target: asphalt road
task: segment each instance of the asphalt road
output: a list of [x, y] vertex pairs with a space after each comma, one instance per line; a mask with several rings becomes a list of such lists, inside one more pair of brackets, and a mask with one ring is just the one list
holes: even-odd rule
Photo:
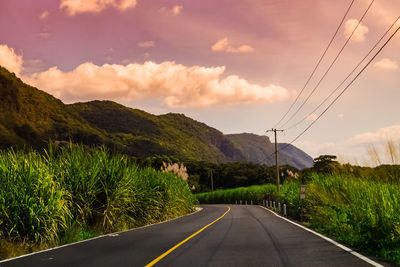
[[[371, 265], [323, 239], [288, 222], [257, 206], [248, 206], [230, 205], [231, 210], [222, 218], [185, 242], [156, 263], [155, 266], [302, 266], [371, 266]], [[197, 213], [168, 222], [87, 241], [1, 263], [0, 266], [144, 266], [197, 231], [215, 220], [225, 213], [228, 209], [227, 205], [202, 206], [203, 210]]]

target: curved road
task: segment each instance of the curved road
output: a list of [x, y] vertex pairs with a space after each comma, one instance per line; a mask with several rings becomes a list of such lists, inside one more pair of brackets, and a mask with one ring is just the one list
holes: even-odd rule
[[[185, 242], [156, 263], [155, 266], [298, 266], [371, 266], [371, 265], [323, 239], [311, 233], [276, 216], [270, 212], [258, 206], [251, 206], [229, 205], [230, 211], [222, 218]], [[118, 234], [105, 236], [95, 239], [15, 259], [10, 261], [0, 262], [0, 266], [145, 266], [176, 245], [221, 216], [228, 210], [228, 205], [206, 205], [200, 212], [171, 221]]]

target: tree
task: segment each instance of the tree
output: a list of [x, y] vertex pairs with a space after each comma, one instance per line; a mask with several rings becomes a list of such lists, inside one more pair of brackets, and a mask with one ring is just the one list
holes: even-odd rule
[[340, 165], [337, 161], [337, 157], [334, 155], [320, 155], [320, 156], [314, 159], [314, 163], [313, 170], [317, 172], [324, 173], [330, 173], [336, 168]]

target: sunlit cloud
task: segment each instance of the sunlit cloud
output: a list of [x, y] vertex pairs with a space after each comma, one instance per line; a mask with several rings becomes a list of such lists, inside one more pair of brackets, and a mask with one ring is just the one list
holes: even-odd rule
[[10, 71], [15, 73], [18, 77], [21, 72], [23, 68], [23, 60], [22, 56], [19, 56], [15, 53], [13, 48], [9, 48], [7, 45], [3, 44], [4, 45], [0, 45], [0, 65], [4, 67]]
[[[351, 39], [351, 41], [357, 42], [361, 42], [365, 40], [365, 36], [369, 31], [368, 27], [360, 23], [358, 26]], [[350, 19], [346, 21], [344, 27], [344, 36], [347, 38], [349, 38], [352, 33], [357, 25], [359, 21], [356, 19]]]
[[49, 16], [49, 12], [46, 10], [42, 12], [39, 16], [40, 21], [41, 20], [44, 20], [48, 18]]
[[153, 41], [143, 41], [145, 42], [140, 42], [136, 45], [138, 45], [138, 47], [143, 48], [148, 48], [155, 47], [155, 42]]
[[60, 7], [61, 9], [65, 10], [68, 15], [73, 16], [80, 13], [98, 13], [107, 8], [112, 7], [118, 10], [123, 11], [136, 6], [136, 0], [61, 0]]
[[315, 121], [318, 117], [318, 115], [314, 113], [309, 115], [308, 115], [306, 120], [309, 121]]
[[183, 6], [178, 5], [174, 5], [172, 8], [172, 13], [175, 15], [179, 15], [181, 12], [183, 8]]
[[160, 14], [176, 16], [180, 14], [181, 14], [182, 10], [183, 10], [183, 6], [179, 5], [175, 5], [170, 8], [163, 7], [158, 10]]
[[216, 42], [211, 48], [212, 51], [221, 51], [231, 53], [245, 53], [254, 51], [253, 47], [252, 47], [248, 45], [241, 45], [237, 47], [233, 47], [229, 42], [227, 37], [224, 38]]
[[388, 58], [383, 58], [383, 59], [375, 63], [374, 66], [380, 69], [389, 70], [395, 70], [399, 68], [399, 66], [397, 62], [392, 60]]
[[100, 66], [87, 62], [82, 64], [70, 72], [64, 72], [56, 67], [51, 68], [43, 72], [34, 74], [23, 79], [28, 83], [44, 90], [67, 102], [84, 101], [96, 99], [108, 99], [126, 103], [142, 99], [161, 99], [167, 107], [205, 107], [214, 105], [280, 101], [288, 98], [288, 93], [286, 89], [277, 85], [263, 86], [249, 83], [245, 79], [232, 75], [222, 78], [226, 67], [207, 67], [193, 66], [189, 67], [173, 62], [164, 62], [159, 64], [149, 61], [142, 64], [114, 65], [107, 64]]

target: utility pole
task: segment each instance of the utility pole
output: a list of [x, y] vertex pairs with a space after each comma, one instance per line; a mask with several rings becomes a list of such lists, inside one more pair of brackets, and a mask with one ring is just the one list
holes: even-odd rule
[[212, 168], [210, 168], [210, 172], [211, 186], [212, 198], [213, 204], [214, 202], [214, 195], [213, 191], [214, 191], [213, 181], [213, 177]]
[[267, 130], [266, 132], [274, 132], [275, 140], [275, 152], [276, 170], [276, 175], [277, 189], [278, 194], [280, 190], [280, 174], [278, 160], [278, 151], [277, 144], [278, 146], [277, 137], [277, 132], [282, 132], [285, 130], [280, 130], [272, 128], [271, 130]]
[[213, 176], [212, 169], [210, 169], [210, 173], [211, 185], [211, 191], [213, 194], [214, 189], [213, 182]]

